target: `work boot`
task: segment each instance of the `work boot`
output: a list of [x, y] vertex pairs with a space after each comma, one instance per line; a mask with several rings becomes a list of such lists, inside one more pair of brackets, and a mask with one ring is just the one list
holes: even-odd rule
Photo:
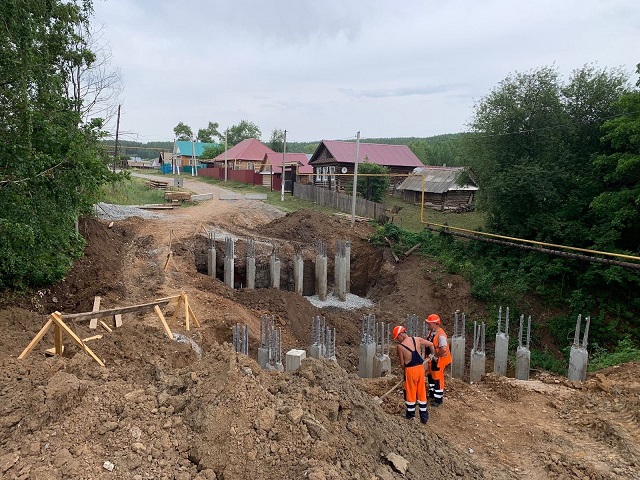
[[428, 411], [423, 411], [425, 412], [420, 412], [420, 421], [422, 424], [426, 424], [428, 422], [429, 416]]
[[432, 407], [438, 407], [442, 405], [443, 401], [441, 400], [435, 400], [429, 405]]
[[406, 411], [403, 415], [403, 417], [409, 420], [412, 420], [415, 416], [415, 412], [409, 413], [411, 412]]

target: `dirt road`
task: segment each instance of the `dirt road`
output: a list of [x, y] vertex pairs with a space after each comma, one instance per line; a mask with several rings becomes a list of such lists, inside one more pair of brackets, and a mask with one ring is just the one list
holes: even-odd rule
[[[399, 378], [392, 347], [393, 376], [370, 380], [359, 379], [356, 374], [361, 314], [374, 313], [383, 321], [400, 324], [407, 314], [424, 315], [426, 310], [447, 313], [458, 307], [479, 317], [485, 308], [470, 296], [468, 283], [429, 259], [413, 255], [397, 265], [366, 240], [374, 228], [365, 224], [352, 229], [348, 221], [314, 212], [284, 213], [261, 202], [212, 200], [174, 210], [157, 219], [129, 219], [109, 224], [90, 219], [80, 225], [89, 247], [62, 283], [28, 297], [5, 301], [0, 316], [0, 477], [12, 479], [231, 479], [242, 478], [377, 479], [443, 477], [502, 479], [531, 478], [640, 479], [640, 364], [630, 364], [598, 374], [580, 386], [550, 374], [540, 374], [528, 383], [488, 375], [479, 385], [448, 380], [445, 405], [430, 409], [430, 422], [425, 426], [402, 419], [403, 392], [395, 392], [379, 407], [372, 397], [389, 389]], [[266, 272], [268, 256], [275, 247], [283, 260], [283, 277], [289, 275], [290, 252], [302, 245], [310, 268], [316, 238], [328, 241], [330, 261], [335, 238], [352, 240], [352, 289], [376, 302], [369, 311], [319, 310], [291, 291], [230, 289], [221, 282], [222, 242], [218, 241], [218, 278], [205, 275], [208, 240], [202, 227], [237, 237], [237, 275], [241, 279], [244, 237], [252, 236], [263, 240], [257, 254], [259, 270]], [[65, 338], [65, 355], [61, 358], [46, 358], [43, 351], [54, 343], [49, 333], [25, 361], [16, 358], [54, 310], [70, 313], [92, 310], [94, 296], [101, 295], [103, 308], [134, 304], [185, 291], [203, 327], [186, 332], [180, 311], [174, 330], [192, 339], [204, 350], [201, 357], [187, 344], [168, 340], [154, 314], [125, 315], [123, 326], [89, 344], [106, 365], [103, 369]], [[265, 372], [255, 362], [259, 330], [258, 316], [272, 314], [283, 331], [283, 349], [309, 347], [311, 316], [322, 315], [337, 331], [337, 363], [312, 360], [296, 373]], [[231, 328], [236, 323], [247, 324], [250, 332], [250, 357], [236, 355], [230, 349]], [[197, 193], [215, 192], [216, 188], [185, 177], [185, 187]], [[80, 321], [71, 327], [83, 338], [97, 334]], [[170, 250], [175, 260], [164, 268]], [[404, 471], [400, 457], [409, 463]]]

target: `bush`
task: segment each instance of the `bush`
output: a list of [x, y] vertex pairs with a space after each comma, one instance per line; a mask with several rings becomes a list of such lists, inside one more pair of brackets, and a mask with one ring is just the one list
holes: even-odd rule
[[588, 367], [588, 371], [592, 372], [623, 363], [638, 360], [640, 360], [640, 348], [633, 343], [631, 339], [627, 336], [618, 342], [617, 346], [610, 352], [596, 344], [593, 345], [592, 352]]

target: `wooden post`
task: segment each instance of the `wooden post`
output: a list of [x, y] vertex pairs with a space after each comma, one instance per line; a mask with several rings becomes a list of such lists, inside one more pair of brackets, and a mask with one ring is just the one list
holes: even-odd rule
[[54, 326], [54, 350], [56, 355], [61, 356], [63, 353], [62, 330], [56, 323]]
[[[99, 296], [95, 296], [94, 298], [94, 302], [92, 312], [98, 312], [100, 308], [101, 297]], [[97, 327], [98, 319], [93, 317], [90, 321], [89, 329], [96, 329]]]

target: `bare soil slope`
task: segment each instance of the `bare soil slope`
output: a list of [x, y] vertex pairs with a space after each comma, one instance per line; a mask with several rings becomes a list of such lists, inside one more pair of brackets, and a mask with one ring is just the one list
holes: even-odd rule
[[[640, 365], [631, 364], [596, 375], [580, 386], [546, 374], [528, 383], [488, 375], [478, 386], [449, 380], [445, 406], [432, 410], [427, 426], [400, 418], [404, 401], [398, 391], [380, 406], [371, 398], [388, 390], [400, 377], [396, 375], [366, 381], [355, 376], [361, 315], [369, 312], [395, 325], [412, 313], [464, 311], [482, 313], [483, 307], [470, 299], [468, 283], [429, 260], [414, 255], [396, 264], [366, 241], [373, 228], [363, 223], [352, 229], [348, 221], [311, 212], [284, 215], [261, 203], [213, 201], [178, 210], [158, 220], [129, 219], [113, 225], [88, 218], [80, 227], [88, 242], [87, 252], [64, 282], [38, 294], [4, 303], [0, 317], [0, 477], [14, 479], [232, 479], [239, 478], [382, 479], [436, 476], [467, 478], [639, 478]], [[318, 239], [328, 243], [330, 267], [336, 239], [352, 241], [352, 277], [356, 293], [369, 296], [377, 305], [370, 311], [319, 310], [293, 292], [268, 289], [234, 290], [200, 272], [209, 240], [200, 233], [203, 225], [232, 236], [256, 238], [260, 256], [277, 248], [285, 265], [294, 249], [302, 249], [309, 263], [315, 255], [313, 246]], [[91, 310], [94, 295], [101, 295], [103, 308], [134, 304], [181, 292], [186, 292], [203, 327], [188, 332], [179, 326], [175, 330], [193, 339], [204, 350], [200, 356], [188, 344], [168, 340], [153, 314], [124, 315], [124, 326], [89, 344], [107, 366], [103, 368], [67, 340], [63, 358], [47, 358], [42, 352], [54, 344], [50, 333], [24, 361], [16, 358], [54, 310], [70, 313]], [[275, 315], [283, 331], [284, 349], [308, 347], [311, 316], [323, 315], [338, 331], [338, 364], [310, 359], [295, 373], [263, 372], [254, 361], [261, 313]], [[235, 355], [229, 346], [232, 324], [248, 323], [252, 347], [249, 357]], [[388, 457], [397, 454], [409, 463], [404, 477]], [[84, 321], [70, 326], [82, 337], [95, 334]], [[164, 270], [170, 239], [175, 260]]]

